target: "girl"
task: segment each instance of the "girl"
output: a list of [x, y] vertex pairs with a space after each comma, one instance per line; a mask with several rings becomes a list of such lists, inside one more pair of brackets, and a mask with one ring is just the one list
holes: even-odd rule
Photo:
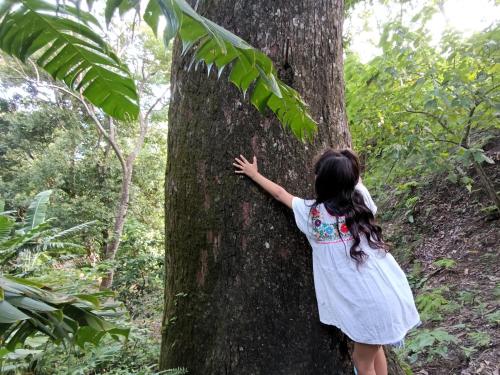
[[323, 153], [314, 166], [316, 199], [306, 200], [293, 196], [282, 187], [267, 179], [258, 172], [256, 156], [251, 164], [241, 155], [235, 161], [236, 173], [247, 175], [275, 198], [293, 210], [297, 226], [307, 237], [313, 251], [313, 276], [320, 319], [322, 323], [336, 326], [354, 341], [353, 361], [359, 375], [387, 375], [387, 364], [382, 345], [389, 344], [400, 345], [407, 331], [421, 322], [414, 303], [413, 296], [404, 273], [393, 258], [382, 238], [382, 229], [373, 221], [377, 208], [365, 186], [361, 183], [359, 161], [356, 155], [350, 150], [333, 151], [329, 149]]

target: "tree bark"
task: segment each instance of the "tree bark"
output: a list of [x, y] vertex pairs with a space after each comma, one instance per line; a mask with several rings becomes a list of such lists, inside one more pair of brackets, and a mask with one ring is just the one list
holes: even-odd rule
[[312, 274], [310, 246], [295, 226], [292, 212], [272, 199], [248, 179], [234, 174], [233, 158], [240, 154], [258, 157], [260, 171], [296, 195], [311, 198], [313, 194], [312, 159], [326, 147], [344, 147], [351, 144], [345, 116], [342, 52], [343, 0], [276, 0], [207, 0], [200, 3], [199, 12], [245, 39], [271, 57], [283, 79], [302, 94], [319, 124], [319, 131], [313, 143], [305, 144], [295, 139], [289, 130], [283, 130], [272, 114], [264, 116], [258, 113], [227, 80], [227, 72], [218, 80], [213, 71], [207, 79], [206, 68], [193, 73], [185, 71], [191, 57], [181, 57], [178, 42], [175, 48], [172, 70], [172, 99], [169, 112], [168, 159], [166, 174], [166, 271], [165, 310], [162, 325], [161, 369], [183, 366], [193, 375], [228, 374], [299, 375], [352, 374], [347, 339], [336, 329], [319, 323]]
[[[113, 141], [115, 145], [114, 150], [116, 156], [123, 159], [122, 168], [122, 181], [119, 200], [116, 209], [112, 235], [105, 248], [104, 259], [111, 261], [115, 259], [120, 243], [127, 214], [130, 201], [130, 190], [132, 183], [134, 165], [137, 157], [142, 149], [149, 125], [148, 118], [151, 112], [158, 101], [144, 114], [140, 113], [139, 118], [139, 125], [140, 127], [139, 134], [135, 141], [134, 147], [130, 154], [124, 160], [120, 153], [115, 138], [116, 133], [111, 121], [110, 123], [109, 144]], [[112, 268], [103, 276], [100, 286], [101, 290], [111, 288], [114, 277], [114, 268]]]
[[[134, 160], [127, 163], [127, 169], [123, 171], [121, 188], [120, 193], [120, 198], [117, 205], [113, 227], [113, 229], [111, 237], [106, 245], [104, 256], [104, 260], [112, 261], [114, 260], [119, 247], [127, 214], [130, 197], [130, 188], [132, 183], [133, 165]], [[114, 277], [114, 269], [112, 268], [106, 272], [101, 281], [99, 288], [102, 290], [111, 288]]]

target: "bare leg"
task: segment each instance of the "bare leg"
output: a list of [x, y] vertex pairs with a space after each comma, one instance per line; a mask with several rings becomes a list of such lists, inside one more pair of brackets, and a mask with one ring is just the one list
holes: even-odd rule
[[359, 343], [354, 343], [354, 349], [352, 358], [359, 375], [378, 375], [375, 370], [375, 364], [374, 366], [375, 358], [381, 345], [371, 345]]
[[383, 346], [380, 346], [378, 351], [375, 357], [374, 364], [376, 375], [387, 375], [388, 373], [387, 366], [387, 362]]

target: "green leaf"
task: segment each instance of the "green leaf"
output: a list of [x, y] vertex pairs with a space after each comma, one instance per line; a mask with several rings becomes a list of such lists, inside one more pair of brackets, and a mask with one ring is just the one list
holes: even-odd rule
[[140, 2], [139, 0], [107, 0], [105, 8], [105, 16], [106, 24], [110, 25], [109, 24], [114, 14], [117, 9], [118, 9], [121, 16], [128, 11], [135, 8], [138, 9]]
[[[263, 96], [262, 92], [255, 94], [253, 104], [258, 103], [257, 108], [262, 112], [267, 108], [271, 109], [285, 127], [290, 127], [295, 135], [299, 138], [311, 137], [316, 130], [316, 123], [309, 114], [307, 106], [296, 91], [286, 85], [277, 78], [276, 72], [270, 59], [264, 54], [251, 46], [247, 42], [210, 20], [200, 15], [184, 0], [149, 0], [143, 18], [157, 36], [158, 30], [160, 13], [164, 16], [166, 23], [163, 33], [164, 44], [168, 45], [173, 36], [178, 33], [183, 44], [182, 55], [194, 47], [192, 63], [188, 67], [195, 66], [202, 62], [206, 64], [209, 72], [214, 64], [219, 70], [219, 76], [227, 65], [234, 62], [230, 79], [244, 94], [255, 82], [255, 88], [267, 91]], [[109, 0], [110, 9], [117, 7], [118, 0]], [[275, 97], [272, 101], [264, 100], [271, 98], [271, 92]], [[286, 91], [287, 95], [283, 97], [282, 91]], [[259, 77], [262, 82], [258, 85]]]
[[[4, 340], [6, 347], [12, 350], [25, 341], [27, 337], [39, 332], [47, 336], [56, 343], [63, 341], [73, 343], [72, 339], [73, 335], [79, 345], [88, 342], [98, 345], [102, 336], [108, 332], [113, 338], [117, 335], [128, 337], [129, 329], [116, 326], [97, 314], [114, 310], [115, 313], [105, 315], [116, 317], [122, 314], [116, 309], [122, 305], [111, 303], [100, 304], [97, 297], [109, 297], [110, 293], [102, 292], [91, 294], [81, 294], [74, 296], [58, 294], [40, 289], [34, 285], [41, 285], [25, 279], [0, 277], [0, 290], [5, 291], [4, 300], [0, 302], [0, 340]], [[93, 302], [90, 304], [81, 302], [82, 300]]]
[[89, 326], [85, 326], [80, 328], [77, 332], [76, 339], [76, 343], [82, 348], [84, 348], [85, 342], [89, 342], [97, 346], [102, 338], [107, 332], [101, 330], [97, 330]]
[[471, 152], [475, 161], [478, 163], [482, 163], [484, 161], [490, 164], [495, 164], [494, 160], [489, 157], [485, 154], [483, 150], [477, 149], [473, 149], [475, 150], [471, 150]]
[[4, 216], [0, 216], [0, 245], [4, 242], [9, 238], [15, 223], [14, 222], [13, 220], [8, 217]]
[[17, 296], [9, 298], [9, 302], [14, 306], [28, 310], [46, 312], [53, 311], [57, 310], [57, 309], [41, 301], [38, 301], [28, 297]]
[[[35, 63], [45, 70], [55, 79], [62, 81], [72, 90], [83, 89], [83, 95], [93, 104], [109, 115], [120, 120], [136, 119], [139, 111], [139, 104], [136, 89], [127, 67], [123, 65], [98, 33], [94, 31], [98, 24], [94, 17], [88, 13], [67, 5], [58, 6], [45, 0], [3, 0], [0, 16], [0, 48], [10, 55], [25, 61], [33, 55], [39, 56]], [[125, 8], [135, 2], [129, 1]]]
[[0, 323], [14, 323], [20, 320], [30, 319], [30, 317], [15, 307], [6, 300], [2, 300], [0, 303]]
[[203, 61], [207, 65], [209, 71], [214, 64], [219, 71], [219, 76], [225, 67], [232, 63], [232, 68], [228, 79], [245, 94], [253, 86], [253, 91], [250, 97], [251, 102], [261, 113], [269, 109], [275, 114], [283, 126], [291, 129], [294, 135], [300, 139], [309, 138], [316, 132], [317, 125], [310, 115], [308, 108], [297, 91], [278, 79], [276, 71], [270, 58], [260, 51], [254, 48], [242, 39], [208, 19], [200, 15], [184, 0], [156, 0], [155, 4], [148, 3], [147, 22], [155, 32], [158, 26], [158, 5], [166, 21], [166, 27], [164, 33], [164, 40], [167, 45], [171, 37], [177, 32], [183, 44], [183, 54], [191, 50], [193, 57], [190, 66], [196, 66]]
[[37, 226], [45, 221], [45, 217], [50, 197], [52, 190], [47, 190], [37, 194], [34, 199], [30, 204], [28, 208], [26, 219], [27, 223], [26, 229], [33, 229]]
[[26, 339], [37, 330], [34, 325], [24, 322], [22, 322], [18, 327], [14, 334], [9, 338], [5, 345], [8, 350], [14, 351], [18, 345], [23, 345]]
[[157, 1], [158, 0], [150, 0], [145, 10], [143, 17], [145, 21], [150, 27], [153, 31], [155, 35], [156, 37], [158, 33], [158, 31], [159, 20], [160, 16], [161, 10]]
[[175, 35], [178, 31], [180, 26], [180, 22], [177, 8], [172, 0], [156, 0], [162, 13], [164, 16], [166, 23], [163, 33], [163, 40], [165, 45], [168, 46], [169, 42]]
[[91, 303], [95, 308], [99, 308], [100, 306], [99, 298], [97, 298], [97, 296], [82, 294], [77, 294], [76, 297]]
[[430, 99], [432, 100], [428, 100], [424, 105], [424, 109], [427, 110], [431, 110], [437, 108], [437, 100], [435, 99]]
[[254, 88], [253, 92], [251, 96], [251, 102], [259, 111], [263, 112], [265, 110], [268, 101], [272, 94], [266, 86], [265, 81], [261, 78], [259, 78]]

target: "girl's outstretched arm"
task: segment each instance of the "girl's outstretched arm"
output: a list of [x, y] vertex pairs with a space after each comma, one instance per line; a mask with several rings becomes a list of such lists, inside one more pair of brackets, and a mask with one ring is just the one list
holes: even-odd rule
[[253, 158], [253, 163], [251, 163], [242, 155], [240, 155], [240, 158], [235, 158], [236, 162], [232, 164], [237, 168], [234, 173], [240, 174], [244, 174], [250, 178], [259, 185], [265, 190], [269, 193], [277, 200], [286, 205], [287, 207], [292, 208], [292, 203], [293, 195], [287, 192], [284, 188], [261, 175], [258, 171], [257, 160], [255, 156]]

